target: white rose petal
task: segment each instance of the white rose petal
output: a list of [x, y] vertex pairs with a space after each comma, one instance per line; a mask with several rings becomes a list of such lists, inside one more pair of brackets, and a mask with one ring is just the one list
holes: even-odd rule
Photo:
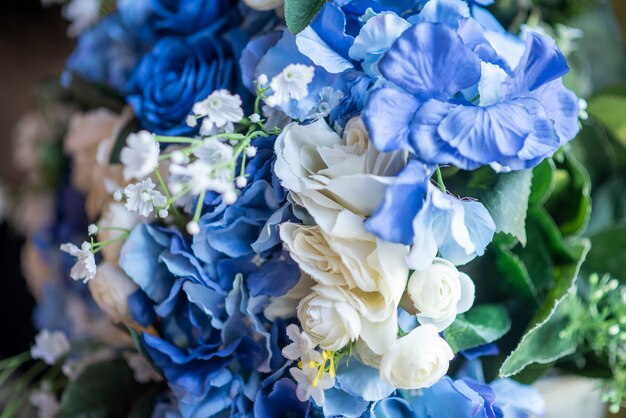
[[431, 324], [437, 327], [438, 331], [442, 331], [451, 324], [459, 313], [463, 313], [470, 309], [474, 300], [474, 285], [471, 279], [466, 274], [459, 272], [453, 264], [443, 258], [435, 258], [431, 266], [425, 270], [414, 272], [409, 279], [407, 290], [409, 296], [418, 312], [417, 316], [421, 324]]
[[106, 313], [109, 318], [115, 322], [121, 322], [129, 317], [128, 297], [136, 291], [138, 287], [120, 268], [110, 263], [105, 262], [100, 264], [95, 279], [89, 282], [89, 287], [92, 297], [101, 309]]
[[446, 374], [450, 362], [454, 356], [452, 350], [446, 341], [438, 335], [437, 329], [432, 325], [423, 325], [414, 329], [407, 335], [397, 340], [395, 344], [382, 358], [380, 366], [381, 377], [390, 384], [400, 389], [416, 389], [430, 387]]

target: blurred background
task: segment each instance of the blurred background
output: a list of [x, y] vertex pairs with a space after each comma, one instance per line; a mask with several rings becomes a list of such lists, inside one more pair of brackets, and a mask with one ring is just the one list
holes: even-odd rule
[[[73, 41], [66, 36], [67, 23], [62, 19], [59, 8], [53, 7], [44, 8], [38, 0], [1, 0], [0, 6], [0, 177], [5, 184], [18, 185], [25, 174], [16, 167], [11, 150], [11, 145], [16, 123], [22, 115], [36, 108], [38, 103], [38, 86], [44, 78], [57, 77], [63, 70], [65, 60], [73, 48]], [[31, 322], [31, 317], [34, 301], [20, 272], [20, 251], [23, 241], [16, 232], [9, 229], [5, 221], [0, 223], [0, 336], [0, 358], [20, 353], [29, 348], [35, 332]], [[0, 200], [0, 207], [4, 206]]]

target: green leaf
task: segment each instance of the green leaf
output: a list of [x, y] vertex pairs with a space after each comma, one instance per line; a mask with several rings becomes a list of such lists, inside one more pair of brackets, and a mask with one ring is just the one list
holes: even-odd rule
[[616, 278], [620, 279], [622, 283], [626, 283], [626, 258], [625, 254], [626, 244], [626, 222], [620, 224], [611, 226], [590, 236], [592, 247], [584, 267], [585, 271], [590, 273], [594, 272], [599, 273], [609, 273]]
[[324, 6], [325, 0], [285, 0], [285, 4], [284, 9], [287, 26], [291, 33], [296, 34], [304, 30], [309, 25]]
[[567, 323], [567, 311], [566, 307], [559, 308], [569, 296], [573, 290], [575, 280], [581, 265], [585, 259], [590, 247], [589, 241], [585, 239], [571, 240], [571, 252], [577, 256], [575, 262], [555, 266], [554, 273], [554, 283], [548, 294], [544, 303], [518, 345], [502, 364], [499, 374], [503, 377], [513, 376], [520, 373], [531, 364], [547, 364], [574, 352], [576, 348], [576, 341], [559, 338], [559, 332]]
[[518, 255], [514, 254], [510, 249], [502, 245], [493, 248], [498, 276], [497, 284], [505, 294], [515, 297], [524, 299], [528, 303], [536, 307], [539, 303], [538, 293], [525, 265]]
[[626, 178], [622, 176], [615, 176], [604, 183], [599, 185], [594, 184], [593, 207], [587, 228], [586, 234], [593, 234], [601, 231], [615, 224], [626, 220], [626, 193], [623, 192], [626, 190]]
[[480, 202], [483, 203], [491, 215], [496, 225], [497, 232], [503, 232], [515, 236], [524, 246], [526, 242], [525, 222], [531, 188], [532, 176], [532, 171], [528, 170], [516, 171], [495, 176], [495, 181], [491, 186], [480, 191], [477, 197]]
[[154, 385], [145, 391], [137, 401], [133, 404], [132, 408], [129, 413], [127, 418], [150, 418], [154, 409], [155, 403], [155, 397], [165, 390], [161, 385]]
[[555, 174], [556, 168], [553, 160], [549, 158], [545, 160], [532, 170], [533, 175], [532, 179], [530, 196], [529, 197], [529, 206], [542, 205], [553, 191], [555, 184]]
[[163, 375], [159, 368], [157, 368], [153, 361], [151, 357], [145, 348], [140, 334], [133, 328], [127, 325], [127, 328], [134, 343], [138, 351], [150, 365], [156, 371], [163, 377]]
[[127, 417], [133, 406], [144, 390], [144, 385], [141, 385], [134, 380], [133, 373], [123, 358], [117, 358], [94, 364], [86, 368], [75, 381], [71, 382], [63, 394], [60, 411], [56, 414], [54, 418], [110, 418]]
[[456, 321], [444, 331], [444, 337], [455, 353], [457, 352], [493, 342], [497, 340], [507, 333], [511, 325], [511, 321], [506, 310], [501, 305], [493, 305], [484, 304], [475, 307], [463, 314], [457, 316]]
[[586, 227], [591, 210], [591, 199], [590, 195], [591, 183], [589, 175], [585, 169], [575, 158], [571, 152], [565, 152], [561, 161], [555, 161], [557, 169], [555, 176], [555, 185], [554, 190], [547, 202], [545, 206], [564, 236], [573, 235], [579, 233]]
[[588, 105], [588, 110], [589, 114], [602, 121], [619, 141], [626, 146], [626, 97], [614, 95], [600, 95], [592, 98]]

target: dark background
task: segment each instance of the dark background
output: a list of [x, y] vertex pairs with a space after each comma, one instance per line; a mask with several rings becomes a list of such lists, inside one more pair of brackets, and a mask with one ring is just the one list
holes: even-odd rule
[[[43, 8], [37, 0], [0, 0], [0, 177], [11, 186], [19, 185], [20, 174], [14, 168], [11, 159], [11, 133], [14, 125], [21, 115], [36, 108], [35, 90], [38, 82], [42, 77], [60, 75], [66, 58], [72, 50], [73, 42], [66, 37], [66, 24], [61, 17], [59, 7]], [[10, 356], [28, 350], [33, 340], [35, 331], [31, 322], [31, 315], [34, 302], [20, 273], [20, 249], [23, 241], [4, 223], [0, 222], [0, 358]]]

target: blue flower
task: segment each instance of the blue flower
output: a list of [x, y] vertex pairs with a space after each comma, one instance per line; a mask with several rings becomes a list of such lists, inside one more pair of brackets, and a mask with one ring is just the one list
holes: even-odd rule
[[[137, 33], [130, 27], [125, 24], [119, 14], [115, 13], [104, 18], [95, 26], [81, 33], [76, 47], [66, 64], [67, 69], [94, 83], [101, 83], [112, 87], [122, 93], [132, 72], [142, 55], [146, 52], [146, 48], [137, 37]], [[67, 84], [70, 74], [66, 74], [63, 81]]]
[[[152, 309], [158, 321], [153, 324], [158, 327], [159, 336], [143, 333], [142, 340], [145, 348], [153, 362], [163, 373], [180, 404], [182, 417], [209, 416], [229, 407], [242, 384], [229, 368], [233, 362], [254, 373], [268, 373], [279, 368], [284, 362], [277, 345], [277, 334], [281, 325], [277, 322], [267, 329], [262, 317], [262, 310], [268, 302], [266, 297], [249, 297], [241, 275], [228, 271], [231, 276], [218, 280], [208, 274], [203, 264], [194, 257], [188, 244], [178, 231], [140, 224], [133, 230], [122, 251], [119, 264], [146, 296], [142, 298], [133, 295], [129, 300], [131, 314]], [[135, 318], [145, 322], [147, 318]]]
[[194, 133], [198, 128], [188, 127], [185, 121], [195, 103], [205, 99], [212, 92], [217, 89], [226, 89], [233, 90], [236, 86], [236, 60], [231, 49], [222, 36], [232, 22], [230, 16], [224, 16], [201, 31], [188, 37], [166, 37], [160, 40], [142, 60], [134, 71], [127, 87], [127, 100], [133, 107], [144, 128], [158, 134], [169, 135], [185, 135]]
[[296, 393], [296, 386], [294, 382], [286, 378], [282, 378], [273, 384], [269, 389], [259, 391], [255, 399], [254, 406], [254, 416], [259, 418], [303, 417], [307, 416], [309, 409], [309, 403], [304, 403], [298, 400]]
[[[363, 119], [376, 146], [383, 151], [407, 150], [426, 164], [452, 164], [467, 170], [488, 164], [516, 169], [531, 168], [556, 151], [560, 145], [572, 139], [578, 131], [576, 95], [563, 87], [561, 78], [569, 69], [562, 54], [551, 39], [535, 34], [529, 36], [524, 53], [511, 71], [506, 59], [495, 53], [502, 45], [493, 46], [487, 41], [486, 32], [474, 20], [465, 18], [463, 12], [455, 9], [451, 12], [426, 8], [413, 27], [405, 31], [379, 62], [378, 67], [387, 84], [371, 93], [363, 113]], [[440, 3], [456, 3], [468, 6], [459, 0], [450, 0]], [[445, 24], [429, 22], [434, 19], [443, 20]]]

